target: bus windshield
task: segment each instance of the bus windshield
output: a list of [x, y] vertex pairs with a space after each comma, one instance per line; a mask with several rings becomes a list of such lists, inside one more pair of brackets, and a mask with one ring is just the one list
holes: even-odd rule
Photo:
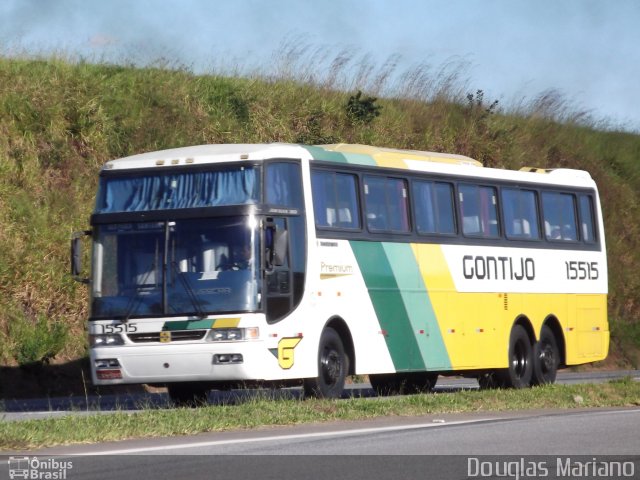
[[258, 283], [258, 238], [255, 218], [246, 216], [153, 222], [107, 224], [97, 226], [93, 251], [92, 318], [127, 318], [153, 315], [203, 315], [210, 313], [255, 311], [259, 308]]

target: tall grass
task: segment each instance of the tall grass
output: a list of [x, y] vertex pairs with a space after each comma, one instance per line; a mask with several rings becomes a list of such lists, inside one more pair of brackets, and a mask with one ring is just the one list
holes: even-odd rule
[[[598, 130], [602, 126], [587, 113], [577, 109], [558, 92], [545, 92], [506, 106], [469, 85], [467, 64], [458, 58], [437, 67], [426, 63], [405, 68], [397, 55], [375, 65], [369, 56], [345, 51], [332, 55], [327, 50], [289, 42], [269, 65], [252, 71], [237, 66], [234, 75], [211, 72], [197, 75], [185, 68], [162, 65], [134, 67], [58, 59], [0, 58], [0, 301], [0, 362], [11, 365], [22, 361], [16, 346], [26, 334], [10, 326], [17, 321], [49, 331], [46, 341], [56, 346], [59, 335], [65, 335], [64, 347], [41, 354], [62, 361], [84, 355], [84, 326], [87, 313], [86, 290], [67, 276], [68, 240], [72, 231], [86, 228], [92, 208], [98, 169], [106, 160], [140, 152], [202, 143], [289, 142], [322, 143], [344, 142], [458, 153], [477, 158], [488, 166], [516, 168], [526, 165], [588, 169], [600, 186], [606, 224], [610, 273], [610, 313], [615, 322], [613, 349], [615, 358], [638, 358], [625, 352], [640, 349], [640, 340], [622, 341], [640, 322], [640, 234], [638, 223], [640, 216], [640, 136], [628, 133]], [[359, 90], [375, 98], [380, 114], [369, 122], [354, 122], [347, 111], [348, 98]], [[66, 325], [64, 334], [55, 325]]]

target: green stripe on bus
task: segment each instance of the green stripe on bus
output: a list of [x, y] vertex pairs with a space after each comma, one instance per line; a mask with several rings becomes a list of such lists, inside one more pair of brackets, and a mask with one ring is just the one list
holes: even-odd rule
[[369, 166], [376, 166], [376, 162], [370, 155], [354, 153], [347, 153], [331, 151], [318, 146], [304, 146], [311, 154], [313, 159], [317, 160], [328, 161], [339, 163], [345, 163]]
[[370, 155], [354, 153], [343, 153], [344, 156], [349, 164], [353, 164], [369, 166], [376, 166], [377, 164], [375, 160]]
[[427, 368], [431, 370], [450, 369], [451, 364], [431, 302], [423, 280], [415, 254], [410, 244], [406, 243], [382, 243], [383, 247], [397, 283], [413, 332], [412, 334], [416, 337], [420, 354]]
[[199, 329], [208, 329], [212, 327], [214, 320], [210, 319], [205, 319], [203, 320], [194, 320], [172, 321], [168, 321], [164, 323], [162, 330], [167, 331], [194, 330]]
[[323, 147], [300, 145], [304, 148], [311, 154], [313, 159], [318, 160], [326, 161], [330, 161], [338, 163], [348, 163], [348, 162], [344, 155], [338, 152], [328, 151], [322, 148]]
[[425, 366], [420, 351], [402, 296], [398, 288], [397, 281], [382, 244], [378, 242], [350, 241], [350, 243], [366, 285], [381, 328], [386, 331], [385, 340], [396, 371], [417, 370], [424, 370]]

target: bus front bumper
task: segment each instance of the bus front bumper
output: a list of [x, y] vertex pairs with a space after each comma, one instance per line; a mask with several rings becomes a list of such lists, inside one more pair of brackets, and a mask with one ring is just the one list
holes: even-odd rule
[[105, 385], [207, 381], [226, 381], [267, 380], [271, 376], [267, 374], [272, 368], [277, 368], [278, 362], [261, 341], [246, 341], [242, 342], [170, 345], [131, 346], [91, 348], [90, 355], [93, 385]]

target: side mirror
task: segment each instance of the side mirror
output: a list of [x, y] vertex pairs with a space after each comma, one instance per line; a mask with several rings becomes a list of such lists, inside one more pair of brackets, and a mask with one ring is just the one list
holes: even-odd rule
[[286, 263], [286, 259], [288, 244], [288, 231], [276, 228], [275, 235], [274, 234], [273, 262], [275, 266], [282, 266]]
[[271, 269], [276, 266], [282, 266], [286, 263], [288, 244], [288, 231], [278, 222], [271, 218], [268, 218], [265, 224], [265, 236], [266, 258], [266, 263], [267, 269]]
[[81, 250], [82, 237], [91, 235], [92, 231], [84, 231], [80, 232], [74, 232], [71, 241], [71, 272], [72, 278], [76, 281], [87, 284], [89, 283], [89, 279], [81, 277], [82, 265], [82, 248]]

